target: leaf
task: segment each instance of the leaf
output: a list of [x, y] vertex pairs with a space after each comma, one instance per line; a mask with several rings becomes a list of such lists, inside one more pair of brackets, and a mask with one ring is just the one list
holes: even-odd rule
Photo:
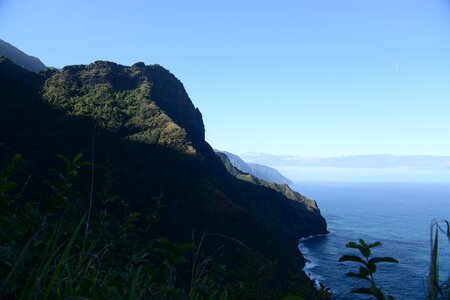
[[351, 242], [347, 243], [346, 247], [349, 248], [351, 248], [358, 249], [359, 244], [358, 246], [355, 242]]
[[361, 294], [374, 295], [372, 289], [368, 288], [356, 288], [351, 291], [352, 293]]
[[366, 268], [361, 266], [359, 269], [359, 274], [361, 274], [363, 276], [368, 276], [371, 272]]
[[20, 154], [16, 154], [12, 159], [11, 161], [6, 167], [0, 174], [0, 179], [6, 180], [12, 175], [16, 168], [18, 163], [20, 163], [25, 162]]
[[84, 215], [71, 237], [63, 252], [63, 253], [58, 263], [55, 268], [55, 270], [52, 276], [44, 294], [43, 299], [49, 299], [51, 293], [57, 280], [58, 280], [62, 271], [64, 265], [68, 259], [71, 251], [74, 245], [76, 239], [83, 223], [84, 223], [85, 217]]
[[75, 155], [73, 159], [73, 162], [77, 162], [83, 157], [83, 153], [79, 153]]
[[133, 300], [131, 299], [136, 299], [137, 297], [138, 283], [141, 276], [142, 266], [139, 266], [135, 272], [134, 276], [133, 277], [130, 289], [130, 291], [128, 299]]
[[371, 254], [370, 245], [369, 245], [362, 239], [359, 240], [360, 245], [357, 245], [357, 248], [365, 258], [368, 258]]
[[71, 163], [67, 158], [62, 155], [57, 155], [58, 158], [64, 162], [67, 166], [70, 165], [71, 165]]
[[435, 235], [434, 244], [432, 244], [431, 270], [430, 275], [429, 282], [430, 280], [430, 291], [432, 294], [430, 299], [437, 299], [439, 291], [439, 278], [438, 257], [438, 230], [436, 227]]
[[447, 237], [450, 241], [450, 225], [448, 221], [447, 220], [443, 221], [446, 223], [447, 227]]
[[379, 241], [377, 241], [373, 243], [368, 245], [370, 249], [371, 248], [377, 247], [382, 245], [383, 244]]
[[375, 273], [377, 268], [376, 269], [376, 264], [373, 262], [368, 261], [370, 262], [367, 264], [368, 268], [371, 273]]
[[3, 295], [4, 291], [5, 291], [9, 281], [14, 274], [15, 271], [18, 265], [22, 262], [23, 262], [24, 257], [27, 252], [29, 247], [35, 236], [35, 234], [33, 234], [28, 240], [14, 264], [6, 278], [7, 279], [4, 279], [3, 283], [0, 289], [0, 296]]
[[389, 257], [375, 257], [377, 258], [373, 258], [369, 260], [369, 264], [372, 263], [386, 262], [389, 263], [400, 263], [395, 258]]
[[345, 255], [338, 259], [339, 262], [351, 261], [356, 262], [363, 264], [367, 264], [366, 263], [363, 259], [358, 256], [354, 255]]
[[78, 166], [83, 167], [88, 167], [92, 166], [92, 163], [88, 162], [82, 162], [78, 163]]
[[16, 188], [17, 184], [13, 182], [5, 182], [0, 185], [0, 193], [5, 193], [13, 191]]
[[346, 273], [346, 276], [349, 277], [358, 278], [366, 280], [370, 282], [371, 280], [366, 276], [362, 275], [358, 273], [350, 272]]
[[371, 252], [370, 248], [366, 245], [364, 248], [360, 249], [360, 250], [362, 254], [366, 259], [371, 256]]

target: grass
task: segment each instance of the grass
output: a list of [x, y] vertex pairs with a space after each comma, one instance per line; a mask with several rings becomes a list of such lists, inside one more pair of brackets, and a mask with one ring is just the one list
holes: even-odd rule
[[428, 278], [428, 299], [431, 300], [446, 299], [450, 299], [450, 275], [445, 281], [445, 279], [441, 282], [440, 278], [439, 267], [439, 254], [440, 242], [439, 235], [442, 234], [444, 235], [448, 242], [450, 242], [450, 227], [449, 222], [445, 220], [441, 221], [433, 220], [430, 229], [430, 251], [431, 255], [430, 260], [430, 270]]

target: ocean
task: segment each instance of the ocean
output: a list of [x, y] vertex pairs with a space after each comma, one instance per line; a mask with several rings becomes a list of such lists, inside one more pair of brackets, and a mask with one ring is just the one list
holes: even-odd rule
[[[345, 247], [346, 243], [363, 238], [366, 242], [380, 241], [382, 246], [374, 249], [373, 256], [391, 256], [398, 260], [399, 264], [379, 263], [375, 278], [378, 284], [384, 292], [398, 299], [425, 299], [430, 259], [430, 227], [432, 220], [450, 220], [450, 184], [386, 183], [301, 183], [293, 185], [293, 188], [308, 197], [317, 201], [323, 215], [327, 221], [330, 234], [323, 236], [316, 236], [299, 242], [299, 249], [309, 261], [304, 269], [312, 277], [329, 287], [336, 299], [365, 299], [369, 297], [358, 297], [350, 292], [352, 288], [366, 286], [366, 281], [344, 276], [349, 271], [357, 271], [356, 264], [337, 262], [343, 254], [357, 253]], [[441, 277], [448, 278], [450, 274], [450, 245], [444, 234], [440, 236], [441, 246], [439, 259]]]

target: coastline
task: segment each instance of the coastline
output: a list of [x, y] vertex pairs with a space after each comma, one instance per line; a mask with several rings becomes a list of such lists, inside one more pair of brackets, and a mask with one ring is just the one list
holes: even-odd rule
[[320, 234], [312, 235], [298, 239], [298, 248], [299, 250], [302, 254], [305, 259], [305, 264], [302, 270], [303, 270], [310, 280], [314, 281], [314, 283], [315, 287], [319, 289], [322, 282], [323, 278], [320, 274], [316, 274], [310, 270], [317, 266], [317, 264], [314, 259], [309, 250], [304, 244], [303, 242], [314, 238], [327, 236], [331, 233], [328, 230], [328, 233], [324, 234]]

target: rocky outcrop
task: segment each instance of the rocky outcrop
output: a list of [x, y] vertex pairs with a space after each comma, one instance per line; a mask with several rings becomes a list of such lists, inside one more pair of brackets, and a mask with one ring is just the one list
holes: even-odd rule
[[204, 127], [201, 114], [194, 106], [188, 96], [181, 82], [167, 70], [158, 65], [145, 66], [142, 62], [129, 67], [120, 65], [110, 62], [98, 61], [88, 65], [78, 65], [65, 67], [60, 71], [48, 73], [44, 89], [44, 99], [49, 103], [74, 115], [84, 115], [94, 118], [100, 125], [113, 130], [127, 130], [129, 139], [150, 143], [162, 145], [189, 153], [195, 153], [194, 147], [200, 148], [204, 141]]

